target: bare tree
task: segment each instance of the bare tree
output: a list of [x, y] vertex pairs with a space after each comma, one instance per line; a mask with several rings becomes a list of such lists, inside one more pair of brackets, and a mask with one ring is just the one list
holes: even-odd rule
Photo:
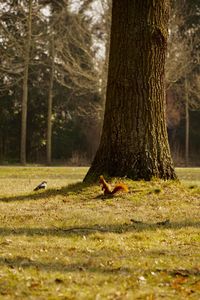
[[54, 34], [52, 31], [51, 34], [50, 52], [51, 60], [50, 79], [49, 86], [48, 105], [47, 124], [47, 164], [51, 165], [51, 160], [52, 152], [51, 154], [52, 144], [52, 111], [53, 93], [53, 84], [54, 80], [55, 64], [55, 51], [54, 38]]
[[20, 161], [22, 164], [26, 164], [27, 129], [27, 112], [29, 91], [31, 79], [29, 82], [30, 76], [31, 68], [40, 62], [37, 56], [37, 48], [44, 36], [41, 32], [39, 28], [41, 24], [44, 24], [40, 11], [40, 7], [37, 2], [33, 0], [27, 1], [17, 1], [13, 2], [8, 0], [2, 7], [0, 22], [0, 34], [2, 41], [0, 46], [1, 58], [0, 70], [1, 72], [1, 79], [0, 90], [2, 94], [13, 93], [16, 89], [18, 93], [15, 101], [21, 111], [21, 126], [20, 149]]
[[180, 27], [186, 22], [183, 16], [181, 16], [181, 12], [182, 8], [180, 6], [176, 6], [171, 12], [169, 23], [169, 34], [167, 51], [166, 62], [166, 77], [167, 89], [169, 89], [177, 83], [180, 79], [184, 77], [186, 73], [190, 72], [192, 60], [191, 59], [191, 49], [188, 37], [182, 35], [180, 31]]
[[57, 62], [55, 66], [56, 71], [55, 73], [56, 79], [61, 85], [65, 86], [70, 89], [74, 89], [77, 94], [84, 94], [89, 91], [95, 93], [96, 93], [99, 87], [99, 83], [100, 75], [97, 69], [94, 68], [95, 62], [95, 56], [94, 52], [91, 48], [90, 35], [90, 31], [88, 31], [84, 24], [78, 16], [68, 17], [68, 21], [66, 20], [66, 16], [64, 13], [60, 15], [60, 21], [57, 25], [60, 38], [55, 41], [56, 52]]
[[[200, 107], [200, 98], [198, 92], [198, 86], [196, 83], [195, 78], [197, 74], [199, 74], [194, 71], [198, 69], [199, 61], [199, 52], [198, 48], [199, 42], [198, 34], [195, 33], [199, 30], [196, 27], [192, 29], [186, 30], [188, 29], [182, 30], [186, 27], [188, 15], [187, 17], [184, 12], [187, 7], [182, 3], [174, 3], [174, 7], [171, 11], [169, 30], [168, 49], [167, 55], [166, 68], [167, 89], [170, 93], [172, 90], [178, 94], [177, 100], [177, 106], [182, 113], [182, 118], [185, 118], [185, 165], [188, 166], [189, 162], [189, 146], [190, 128], [189, 111]], [[184, 110], [181, 109], [181, 106], [184, 106]]]
[[27, 111], [28, 91], [28, 82], [29, 68], [30, 56], [31, 46], [32, 26], [32, 0], [29, 0], [29, 4], [28, 9], [29, 9], [27, 21], [27, 28], [28, 28], [27, 32], [27, 36], [25, 52], [24, 63], [24, 67], [23, 86], [22, 107], [21, 129], [21, 143], [20, 158], [21, 164], [25, 165], [26, 163], [26, 142], [27, 122]]

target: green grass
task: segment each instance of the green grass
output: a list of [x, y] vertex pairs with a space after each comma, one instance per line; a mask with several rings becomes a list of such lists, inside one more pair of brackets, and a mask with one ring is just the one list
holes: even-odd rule
[[0, 167], [0, 196], [7, 195], [11, 195], [9, 194], [16, 195], [26, 193], [30, 193], [34, 188], [37, 185], [42, 181], [47, 181], [50, 188], [54, 188], [56, 189], [66, 185], [82, 181], [83, 178], [87, 170], [87, 168], [82, 167], [78, 168], [72, 167]]
[[177, 171], [177, 174], [180, 179], [180, 180], [184, 182], [184, 184], [189, 185], [191, 186], [196, 185], [200, 187], [200, 168], [177, 168], [176, 173]]
[[[45, 299], [85, 299], [89, 300], [114, 299], [144, 299], [148, 300], [159, 299], [200, 299], [200, 169], [180, 169], [176, 170], [182, 183], [156, 180], [149, 182], [141, 182], [126, 181], [130, 190], [129, 194], [120, 194], [112, 198], [104, 198], [98, 185], [88, 186], [80, 182], [86, 173], [87, 168], [46, 167], [31, 168], [17, 167], [1, 167], [0, 172], [0, 299]], [[33, 188], [42, 180], [47, 180], [48, 187], [47, 191], [32, 192]]]

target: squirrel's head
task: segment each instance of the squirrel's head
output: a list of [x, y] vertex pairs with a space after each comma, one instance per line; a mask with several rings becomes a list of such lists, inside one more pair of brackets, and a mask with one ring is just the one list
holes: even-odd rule
[[99, 180], [100, 184], [103, 180], [104, 182], [104, 178], [103, 175], [100, 175]]

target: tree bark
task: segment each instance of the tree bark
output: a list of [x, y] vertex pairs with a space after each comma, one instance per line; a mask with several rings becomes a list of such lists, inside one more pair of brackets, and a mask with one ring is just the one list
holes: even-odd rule
[[188, 167], [189, 161], [189, 107], [188, 90], [188, 85], [186, 77], [185, 79], [185, 166]]
[[26, 163], [26, 142], [27, 122], [27, 111], [28, 91], [28, 79], [29, 69], [30, 53], [31, 45], [32, 25], [32, 0], [29, 0], [29, 11], [27, 24], [28, 28], [26, 45], [25, 52], [24, 67], [23, 86], [22, 107], [21, 128], [21, 143], [20, 156], [20, 160], [21, 164], [25, 165]]
[[122, 0], [124, 1], [113, 0], [111, 34], [106, 102], [103, 129], [99, 148], [92, 164], [84, 180], [87, 181], [96, 181], [100, 174], [111, 176], [121, 177], [126, 176], [135, 180], [140, 179], [150, 180], [152, 177], [156, 177], [166, 179], [172, 179], [176, 178], [171, 157], [168, 141], [166, 125], [165, 108], [165, 83], [164, 79], [165, 75], [165, 59], [168, 31], [169, 0]]
[[47, 164], [49, 165], [51, 164], [52, 148], [52, 110], [53, 94], [53, 90], [54, 72], [55, 66], [54, 59], [55, 54], [54, 41], [54, 36], [52, 32], [51, 47], [51, 71], [50, 76], [49, 91], [48, 102], [48, 106], [47, 125]]

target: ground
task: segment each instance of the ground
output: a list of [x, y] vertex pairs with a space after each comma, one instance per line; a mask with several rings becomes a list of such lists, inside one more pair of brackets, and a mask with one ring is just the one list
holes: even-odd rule
[[[80, 183], [88, 168], [46, 167], [0, 167], [0, 299], [35, 299], [39, 300], [54, 299], [97, 299], [144, 299], [148, 300], [159, 299], [200, 299], [200, 169], [177, 169], [180, 180], [175, 182], [156, 180], [149, 182], [137, 182], [126, 180], [130, 190], [129, 194], [120, 194], [110, 198], [104, 198], [98, 185], [89, 186]], [[48, 189], [44, 191], [33, 192], [34, 187], [44, 180], [48, 181]]]

